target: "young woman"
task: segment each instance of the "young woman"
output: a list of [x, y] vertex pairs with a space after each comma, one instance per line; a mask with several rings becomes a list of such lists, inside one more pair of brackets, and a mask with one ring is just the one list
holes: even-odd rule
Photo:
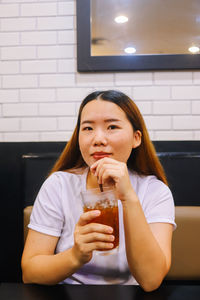
[[[22, 259], [23, 282], [28, 283], [53, 284], [59, 283], [84, 284], [140, 284], [144, 290], [149, 291], [157, 289], [170, 268], [171, 260], [171, 241], [174, 224], [174, 205], [172, 195], [167, 185], [167, 181], [150, 139], [143, 119], [135, 103], [126, 95], [118, 91], [97, 91], [87, 96], [83, 101], [80, 107], [77, 124], [71, 139], [68, 143], [52, 170], [51, 174], [44, 183], [36, 199], [30, 221], [28, 234]], [[120, 233], [120, 244], [117, 252], [108, 256], [94, 255], [94, 250], [110, 250], [113, 246], [114, 237], [112, 233], [113, 229], [108, 226], [91, 222], [101, 212], [97, 210], [83, 213], [80, 191], [95, 188], [101, 184], [107, 186], [113, 185], [119, 201]]]

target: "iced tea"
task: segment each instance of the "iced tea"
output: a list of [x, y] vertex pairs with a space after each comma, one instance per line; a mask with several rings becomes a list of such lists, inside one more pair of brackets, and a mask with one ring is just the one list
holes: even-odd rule
[[[91, 222], [92, 223], [98, 223], [102, 224], [107, 225], [113, 228], [113, 233], [112, 233], [115, 237], [115, 239], [113, 243], [114, 245], [113, 249], [119, 246], [119, 222], [118, 211], [118, 207], [116, 206], [112, 207], [108, 207], [104, 208], [100, 206], [97, 205], [95, 208], [96, 211], [96, 209], [101, 211], [101, 215], [98, 217], [94, 218]], [[94, 208], [90, 208], [84, 207], [84, 212], [94, 210]]]
[[93, 210], [100, 210], [101, 212], [100, 216], [96, 217], [97, 218], [92, 219], [91, 223], [98, 223], [102, 224], [107, 225], [113, 228], [113, 234], [115, 238], [113, 242], [114, 247], [110, 250], [100, 251], [96, 251], [96, 253], [105, 254], [105, 255], [110, 254], [116, 252], [116, 250], [119, 245], [119, 227], [118, 204], [118, 200], [115, 193], [114, 189], [113, 189], [109, 187], [104, 187], [102, 192], [100, 189], [89, 189], [81, 192], [82, 199], [84, 212], [90, 211]]

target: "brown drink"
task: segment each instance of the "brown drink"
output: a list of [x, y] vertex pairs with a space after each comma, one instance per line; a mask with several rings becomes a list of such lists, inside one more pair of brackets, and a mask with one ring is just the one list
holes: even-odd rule
[[[113, 228], [113, 233], [111, 234], [115, 236], [115, 239], [113, 243], [114, 245], [113, 249], [119, 246], [119, 222], [118, 211], [118, 207], [110, 207], [104, 208], [96, 206], [95, 209], [99, 210], [101, 211], [101, 215], [98, 217], [94, 218], [91, 222], [92, 223], [98, 223], [102, 224], [107, 225]], [[92, 209], [85, 207], [84, 208], [84, 212], [90, 211], [94, 209]]]
[[118, 205], [118, 201], [115, 194], [113, 189], [107, 188], [105, 187], [103, 193], [102, 191], [101, 193], [99, 189], [91, 189], [81, 192], [83, 203], [83, 208], [84, 212], [90, 211], [93, 210], [100, 210], [101, 212], [100, 216], [97, 217], [93, 219], [90, 223], [98, 223], [102, 224], [107, 225], [113, 228], [112, 236], [113, 234], [115, 238], [113, 242], [114, 247], [110, 250], [94, 251], [97, 252], [107, 254], [111, 254], [112, 252], [116, 250], [119, 245], [119, 226]]

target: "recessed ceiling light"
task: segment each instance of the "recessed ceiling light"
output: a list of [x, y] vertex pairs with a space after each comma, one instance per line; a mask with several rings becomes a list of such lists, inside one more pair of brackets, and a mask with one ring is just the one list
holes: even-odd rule
[[125, 16], [122, 15], [117, 17], [116, 16], [115, 21], [117, 23], [124, 23], [128, 21], [128, 18]]
[[191, 53], [193, 53], [194, 54], [200, 51], [200, 48], [196, 46], [193, 46], [188, 49]]
[[124, 49], [125, 52], [129, 54], [132, 54], [136, 52], [136, 49], [133, 47], [128, 47]]

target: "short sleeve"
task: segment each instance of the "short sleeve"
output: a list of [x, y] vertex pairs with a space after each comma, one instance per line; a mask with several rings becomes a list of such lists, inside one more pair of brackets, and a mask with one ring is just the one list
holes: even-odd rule
[[169, 223], [173, 224], [175, 230], [176, 227], [175, 218], [175, 210], [173, 197], [171, 192], [167, 185], [166, 185], [162, 182], [154, 177], [152, 177], [149, 181], [144, 198], [143, 205], [144, 212], [148, 223], [153, 223], [158, 222], [165, 223]]
[[33, 208], [28, 227], [34, 230], [50, 235], [59, 237], [61, 234], [63, 226], [64, 218], [61, 205], [61, 186], [59, 181], [59, 177], [55, 174], [52, 174], [43, 184], [36, 198]]

